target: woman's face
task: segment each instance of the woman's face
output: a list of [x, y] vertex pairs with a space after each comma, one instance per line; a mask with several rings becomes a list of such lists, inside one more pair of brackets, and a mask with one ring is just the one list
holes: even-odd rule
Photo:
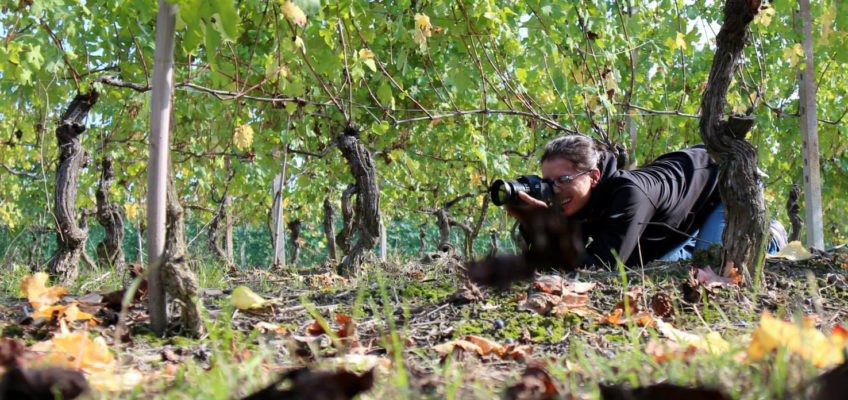
[[[562, 210], [565, 216], [573, 216], [585, 206], [589, 199], [591, 190], [596, 186], [600, 178], [600, 171], [596, 169], [589, 170], [586, 174], [584, 170], [578, 170], [572, 162], [562, 158], [554, 158], [544, 161], [541, 166], [543, 178], [554, 181], [554, 193], [557, 200], [561, 205]], [[567, 183], [563, 182], [569, 179], [557, 179], [564, 176], [562, 175], [576, 176]]]

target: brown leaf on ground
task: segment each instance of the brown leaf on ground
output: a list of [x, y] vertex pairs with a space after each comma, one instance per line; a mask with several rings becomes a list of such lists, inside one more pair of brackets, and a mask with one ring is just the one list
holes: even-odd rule
[[[356, 333], [356, 324], [351, 317], [343, 314], [335, 314], [335, 320], [340, 329], [334, 333], [339, 339], [355, 339]], [[313, 323], [306, 328], [307, 333], [313, 336], [318, 336], [322, 334], [327, 333], [324, 328], [317, 319]]]
[[673, 359], [678, 359], [687, 360], [696, 354], [698, 350], [696, 346], [677, 343], [671, 340], [659, 341], [651, 339], [647, 344], [645, 348], [645, 353], [651, 356], [658, 363], [663, 363]]
[[534, 285], [536, 288], [546, 293], [553, 294], [562, 294], [564, 284], [564, 280], [561, 276], [557, 275], [547, 275], [536, 278]]
[[230, 347], [230, 351], [233, 356], [232, 361], [237, 364], [241, 364], [250, 358], [251, 354], [250, 350], [246, 347], [239, 349], [235, 339], [231, 339]]
[[665, 383], [636, 388], [626, 388], [616, 385], [599, 385], [602, 400], [660, 400], [675, 399], [698, 400], [730, 400], [731, 398], [720, 390], [704, 388], [692, 388]]
[[[102, 297], [101, 302], [105, 307], [117, 312], [121, 310], [122, 303], [126, 290], [127, 289], [121, 289], [101, 294]], [[136, 304], [142, 301], [147, 293], [147, 281], [145, 278], [140, 284], [130, 304]]]
[[534, 292], [525, 299], [519, 302], [519, 309], [524, 309], [543, 314], [551, 314], [561, 317], [569, 313], [586, 314], [589, 297], [587, 293], [594, 287], [596, 283], [570, 281], [557, 275], [547, 275], [536, 278], [534, 286], [540, 292]]
[[[15, 365], [5, 373], [0, 381], [0, 399], [41, 400], [51, 400], [58, 398], [67, 400], [76, 398], [89, 390], [89, 385], [81, 372], [62, 368], [49, 368], [42, 370], [22, 370]], [[57, 393], [59, 397], [53, 396]]]
[[315, 320], [306, 329], [306, 331], [309, 335], [314, 336], [318, 336], [322, 334], [327, 333], [326, 332], [325, 328], [321, 325], [317, 319]]
[[350, 316], [342, 314], [335, 314], [336, 323], [341, 327], [335, 334], [340, 338], [345, 338], [354, 337], [356, 333], [356, 325]]
[[623, 299], [616, 304], [613, 308], [613, 310], [619, 309], [624, 310], [626, 306], [629, 307], [630, 313], [635, 313], [641, 310], [641, 304], [640, 302], [643, 294], [642, 287], [635, 287], [628, 291], [625, 295]]
[[459, 305], [477, 302], [482, 301], [484, 298], [482, 294], [475, 284], [468, 280], [465, 285], [449, 296], [448, 300], [455, 305]]
[[654, 318], [649, 314], [645, 312], [641, 312], [632, 314], [628, 318], [623, 309], [619, 308], [620, 309], [615, 309], [610, 313], [601, 315], [596, 322], [601, 323], [605, 323], [615, 325], [626, 325], [632, 323], [634, 323], [640, 326], [652, 326], [655, 322]]
[[820, 388], [814, 400], [841, 400], [848, 399], [848, 362], [847, 362], [822, 375], [817, 379], [819, 383]]
[[642, 295], [642, 291], [641, 287], [635, 287], [625, 294], [624, 298], [615, 305], [610, 313], [601, 315], [597, 320], [598, 323], [606, 323], [616, 325], [625, 325], [631, 323], [635, 323], [641, 326], [649, 326], [653, 325], [655, 321], [649, 313], [641, 311], [642, 307], [640, 302]]
[[561, 296], [544, 292], [537, 292], [528, 296], [526, 300], [519, 303], [519, 310], [526, 309], [541, 314], [546, 314], [555, 306], [561, 302]]
[[[373, 385], [374, 378], [373, 369], [361, 375], [346, 371], [312, 371], [305, 368], [289, 372], [267, 387], [244, 398], [243, 400], [273, 400], [296, 399], [331, 400], [345, 400], [350, 399], [360, 393], [370, 390]], [[276, 389], [277, 385], [286, 380], [291, 380], [291, 387], [287, 389]]]
[[503, 359], [509, 359], [522, 360], [527, 358], [533, 351], [533, 347], [525, 345], [508, 344], [504, 346], [490, 339], [472, 335], [466, 335], [458, 340], [453, 340], [439, 345], [433, 346], [433, 350], [442, 357], [445, 357], [452, 353], [457, 352], [475, 353], [482, 357], [491, 355], [495, 355]]
[[557, 384], [552, 378], [542, 364], [534, 364], [527, 367], [518, 382], [506, 389], [504, 396], [505, 400], [551, 400], [556, 398], [559, 394], [559, 389]]
[[321, 274], [315, 275], [310, 276], [310, 286], [314, 289], [324, 289], [332, 287], [338, 285], [346, 285], [350, 282], [348, 279], [341, 276], [332, 271]]
[[21, 366], [23, 359], [25, 346], [22, 342], [16, 339], [0, 338], [0, 367], [7, 368], [7, 369], [13, 366]]
[[501, 358], [505, 360], [510, 360], [523, 361], [529, 358], [529, 356], [534, 352], [534, 347], [529, 345], [523, 345], [516, 343], [509, 343], [504, 346]]
[[741, 282], [742, 278], [736, 269], [731, 265], [726, 269], [727, 273], [724, 276], [716, 274], [709, 266], [705, 268], [697, 268], [697, 281], [706, 288], [710, 289], [723, 286], [734, 286]]
[[587, 305], [589, 301], [589, 297], [587, 295], [579, 294], [563, 294], [559, 303], [552, 308], [551, 313], [556, 316], [562, 317], [570, 313], [576, 314], [580, 316], [584, 316], [588, 314], [588, 310]]
[[653, 313], [660, 318], [664, 318], [669, 316], [674, 313], [674, 309], [672, 297], [667, 293], [663, 291], [658, 291], [652, 298], [650, 304], [650, 308]]

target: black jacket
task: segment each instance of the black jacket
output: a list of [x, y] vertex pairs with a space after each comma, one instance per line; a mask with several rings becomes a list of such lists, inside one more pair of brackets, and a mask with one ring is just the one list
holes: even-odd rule
[[665, 154], [648, 165], [632, 171], [616, 169], [616, 160], [612, 153], [605, 153], [600, 167], [601, 178], [597, 186], [591, 190], [589, 202], [573, 218], [582, 222], [583, 240], [588, 243], [583, 265], [615, 265], [614, 251], [627, 265], [634, 266], [659, 258], [689, 238], [676, 230], [691, 235], [702, 225], [709, 214], [721, 201], [718, 190], [718, 165], [708, 154], [703, 145]]

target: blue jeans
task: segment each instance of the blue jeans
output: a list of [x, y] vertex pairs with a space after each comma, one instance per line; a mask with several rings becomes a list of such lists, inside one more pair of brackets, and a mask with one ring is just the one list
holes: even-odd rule
[[[709, 215], [701, 227], [695, 231], [693, 235], [678, 246], [670, 251], [665, 255], [658, 259], [662, 261], [675, 261], [689, 259], [691, 258], [695, 249], [708, 248], [710, 244], [722, 244], [722, 234], [726, 223], [725, 222], [723, 204], [719, 203]], [[774, 254], [778, 252], [780, 248], [780, 242], [773, 237], [767, 245], [766, 250], [768, 254]], [[776, 224], [776, 221], [771, 222]]]

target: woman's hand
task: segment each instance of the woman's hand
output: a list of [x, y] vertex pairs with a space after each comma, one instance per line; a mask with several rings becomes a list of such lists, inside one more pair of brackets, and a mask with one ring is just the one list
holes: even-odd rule
[[509, 215], [518, 220], [521, 225], [528, 226], [529, 217], [540, 210], [549, 208], [546, 203], [531, 196], [525, 192], [518, 192], [518, 196], [523, 200], [523, 204], [516, 205], [506, 204], [505, 208]]

